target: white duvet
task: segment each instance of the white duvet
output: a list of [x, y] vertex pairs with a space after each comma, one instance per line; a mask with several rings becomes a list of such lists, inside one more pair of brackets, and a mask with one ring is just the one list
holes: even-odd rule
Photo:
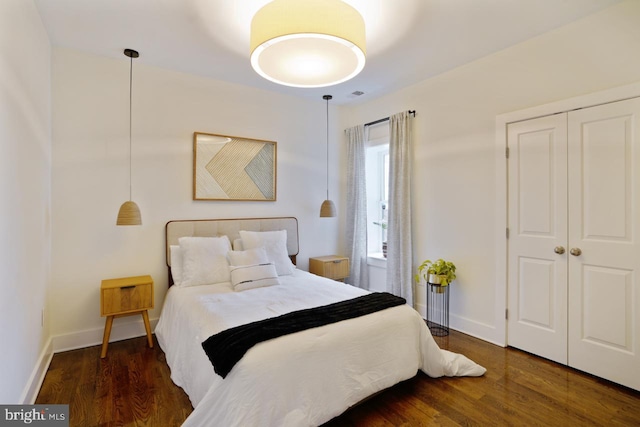
[[391, 308], [365, 316], [285, 336], [256, 345], [237, 363], [225, 379], [216, 374], [201, 345], [206, 338], [228, 328], [306, 308], [324, 305], [366, 294], [364, 290], [296, 270], [293, 275], [280, 277], [281, 285], [234, 292], [229, 283], [184, 288], [170, 287], [155, 333], [170, 368], [172, 380], [187, 393], [195, 409], [183, 426], [317, 426], [331, 419], [372, 394], [414, 376], [419, 369], [432, 377], [482, 375], [486, 370], [464, 356], [439, 349], [421, 317], [414, 309], [406, 305]]

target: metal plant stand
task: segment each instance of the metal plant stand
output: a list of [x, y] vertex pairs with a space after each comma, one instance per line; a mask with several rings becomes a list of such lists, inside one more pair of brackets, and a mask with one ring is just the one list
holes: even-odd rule
[[427, 324], [433, 336], [445, 336], [449, 335], [449, 286], [444, 286], [427, 282], [427, 286], [426, 290], [427, 296], [426, 298], [427, 302]]

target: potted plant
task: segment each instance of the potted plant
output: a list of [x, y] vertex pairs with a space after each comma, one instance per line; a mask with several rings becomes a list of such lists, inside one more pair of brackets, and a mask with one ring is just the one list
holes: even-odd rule
[[382, 243], [382, 247], [383, 255], [386, 259], [387, 255], [387, 246], [386, 235], [387, 225], [388, 227], [387, 221], [383, 219], [384, 220], [382, 220], [378, 222], [374, 222], [372, 223], [381, 227], [383, 231], [383, 235], [385, 238]]
[[444, 287], [448, 286], [456, 277], [456, 266], [452, 262], [441, 259], [435, 260], [437, 261], [425, 260], [418, 268], [418, 273], [415, 277], [417, 283], [423, 277], [427, 283], [437, 286], [437, 292], [442, 292]]

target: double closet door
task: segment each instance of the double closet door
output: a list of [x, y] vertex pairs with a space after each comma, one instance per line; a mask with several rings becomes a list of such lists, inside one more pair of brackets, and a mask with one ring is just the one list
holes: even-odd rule
[[635, 389], [640, 391], [640, 97], [515, 123], [508, 125], [508, 304], [507, 321], [509, 345]]

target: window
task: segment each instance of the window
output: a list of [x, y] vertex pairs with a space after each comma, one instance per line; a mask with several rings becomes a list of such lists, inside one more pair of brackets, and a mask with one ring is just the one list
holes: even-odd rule
[[388, 217], [389, 161], [389, 149], [388, 138], [381, 138], [377, 140], [369, 140], [366, 152], [366, 171], [367, 193], [367, 216], [369, 223], [367, 224], [368, 236], [368, 250], [370, 256], [379, 257], [383, 258], [383, 243], [386, 243], [387, 233], [386, 226]]

